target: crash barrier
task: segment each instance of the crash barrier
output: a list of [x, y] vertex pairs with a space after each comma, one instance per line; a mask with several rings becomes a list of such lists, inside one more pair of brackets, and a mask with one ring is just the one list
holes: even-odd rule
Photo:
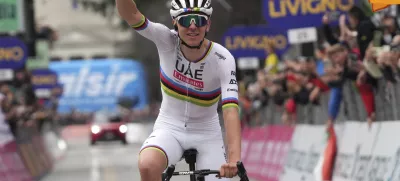
[[242, 134], [242, 159], [246, 166], [247, 171], [249, 176], [253, 178], [258, 180], [269, 181], [278, 181], [281, 173], [286, 155], [289, 150], [290, 142], [292, 137], [293, 131], [293, 127], [284, 126], [280, 126], [267, 126], [256, 128], [252, 128], [244, 127]]
[[[57, 157], [53, 153], [49, 152], [50, 145], [55, 144], [49, 139], [45, 139], [46, 136], [42, 136], [35, 125], [29, 126], [24, 125], [17, 128], [17, 137], [14, 137], [8, 128], [0, 131], [0, 181], [35, 181], [39, 180], [52, 170], [54, 164]], [[3, 123], [1, 127], [6, 127], [4, 123]]]
[[243, 131], [242, 158], [248, 171], [248, 175], [255, 179], [265, 181], [292, 181], [296, 180], [307, 181], [321, 181], [325, 180], [340, 181], [376, 181], [380, 180], [391, 181], [399, 180], [400, 176], [400, 143], [398, 139], [400, 136], [400, 121], [387, 121], [374, 123], [370, 128], [367, 123], [356, 121], [347, 121], [328, 128], [323, 125], [315, 125], [299, 124], [294, 127], [276, 126], [267, 126], [260, 128], [245, 128]]

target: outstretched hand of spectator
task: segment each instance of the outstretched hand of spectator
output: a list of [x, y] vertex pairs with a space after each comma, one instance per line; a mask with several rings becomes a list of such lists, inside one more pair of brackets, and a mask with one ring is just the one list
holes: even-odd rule
[[311, 92], [309, 96], [309, 98], [310, 102], [314, 102], [318, 97], [321, 91], [322, 90], [318, 87], [314, 87], [314, 88]]
[[376, 51], [372, 45], [371, 43], [370, 45], [366, 50], [365, 55], [364, 59], [365, 57], [365, 61], [374, 61], [376, 57]]
[[367, 79], [366, 75], [367, 75], [365, 70], [364, 70], [360, 72], [357, 77], [357, 81], [356, 81], [358, 85], [364, 84], [366, 81], [366, 77]]

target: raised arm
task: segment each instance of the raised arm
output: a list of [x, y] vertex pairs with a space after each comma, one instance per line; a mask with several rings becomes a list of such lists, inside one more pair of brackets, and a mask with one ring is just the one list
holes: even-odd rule
[[142, 20], [143, 15], [142, 14], [138, 9], [135, 2], [132, 0], [116, 0], [116, 4], [119, 15], [130, 25], [134, 25], [140, 23]]
[[176, 46], [173, 46], [176, 41], [176, 36], [169, 28], [162, 24], [149, 21], [138, 9], [135, 2], [132, 0], [115, 0], [119, 15], [134, 29], [141, 35], [146, 38], [154, 42], [159, 50], [160, 52], [172, 50]]

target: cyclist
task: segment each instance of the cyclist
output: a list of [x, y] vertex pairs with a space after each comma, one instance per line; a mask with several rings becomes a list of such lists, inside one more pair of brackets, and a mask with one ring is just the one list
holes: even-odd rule
[[[205, 37], [210, 28], [211, 22], [210, 18], [212, 14], [211, 0], [172, 0], [170, 12], [173, 21], [174, 31], [164, 25], [152, 22], [139, 12], [134, 1], [130, 0], [116, 0], [117, 9], [121, 17], [141, 35], [154, 42], [158, 50], [160, 61], [160, 74], [163, 99], [158, 117], [154, 126], [153, 131], [143, 144], [140, 152], [138, 164], [142, 181], [161, 181], [161, 173], [170, 165], [179, 162], [185, 149], [195, 148], [198, 152], [197, 161], [197, 169], [207, 169], [220, 170], [221, 180], [228, 180], [237, 174], [236, 162], [240, 160], [241, 148], [241, 133], [238, 109], [238, 88], [236, 80], [236, 67], [234, 58], [228, 50], [219, 44], [206, 39]], [[223, 139], [217, 111], [218, 102], [221, 97], [228, 150], [228, 158], [226, 158]], [[220, 180], [212, 175], [205, 177], [206, 181]]]

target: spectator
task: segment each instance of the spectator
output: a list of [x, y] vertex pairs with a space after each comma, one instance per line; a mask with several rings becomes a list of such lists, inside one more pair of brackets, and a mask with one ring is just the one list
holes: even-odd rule
[[381, 45], [390, 45], [395, 36], [400, 33], [400, 29], [395, 17], [389, 15], [385, 15], [382, 19], [382, 30], [383, 34], [381, 42]]
[[361, 60], [363, 60], [365, 55], [365, 52], [370, 42], [372, 41], [373, 37], [373, 33], [376, 28], [374, 24], [372, 22], [359, 7], [355, 6], [349, 10], [348, 15], [349, 13], [349, 18], [350, 28], [357, 31], [357, 40], [358, 46], [360, 50]]
[[[341, 88], [345, 80], [356, 81], [359, 79], [360, 74], [367, 76], [364, 72], [364, 65], [360, 62], [356, 60], [355, 56], [350, 54], [348, 49], [342, 45], [338, 44], [330, 48], [328, 55], [329, 57], [334, 63], [337, 68], [331, 72], [338, 73], [338, 79], [334, 81], [330, 82], [330, 85], [336, 89], [331, 90], [331, 100], [329, 106], [335, 106], [330, 108], [330, 121], [334, 121], [338, 113], [339, 109], [340, 102], [337, 101], [342, 99]], [[370, 81], [366, 82], [360, 82], [360, 81], [356, 84], [360, 93], [362, 99], [364, 103], [368, 116], [368, 122], [370, 126], [375, 118], [375, 107], [373, 91], [374, 80], [369, 76], [370, 79], [363, 78]]]
[[340, 30], [341, 38], [337, 38], [335, 37], [331, 28], [329, 25], [330, 20], [327, 14], [323, 16], [322, 20], [323, 22], [323, 30], [326, 38], [328, 42], [332, 45], [336, 44], [340, 42], [342, 43], [346, 43], [346, 45], [353, 45], [347, 43], [349, 42], [344, 42], [347, 36], [353, 36], [357, 38], [352, 42], [357, 42], [357, 46], [359, 49], [360, 55], [360, 59], [363, 60], [365, 55], [365, 52], [369, 44], [373, 39], [373, 35], [376, 28], [372, 22], [359, 7], [354, 6], [349, 10], [348, 15], [348, 19], [350, 27], [349, 28], [345, 27], [345, 20], [344, 16], [340, 16]]
[[277, 72], [278, 67], [279, 59], [275, 51], [276, 51], [275, 48], [273, 41], [268, 41], [265, 48], [266, 48], [266, 52], [267, 56], [265, 60], [265, 67], [264, 69], [266, 73], [271, 74], [276, 74]]
[[11, 90], [9, 85], [5, 82], [1, 82], [3, 83], [0, 83], [0, 93], [4, 95], [4, 99], [2, 100], [1, 107], [6, 121], [9, 125], [10, 129], [14, 136], [16, 136], [17, 132], [17, 121], [18, 121], [16, 113], [17, 101], [14, 94]]

